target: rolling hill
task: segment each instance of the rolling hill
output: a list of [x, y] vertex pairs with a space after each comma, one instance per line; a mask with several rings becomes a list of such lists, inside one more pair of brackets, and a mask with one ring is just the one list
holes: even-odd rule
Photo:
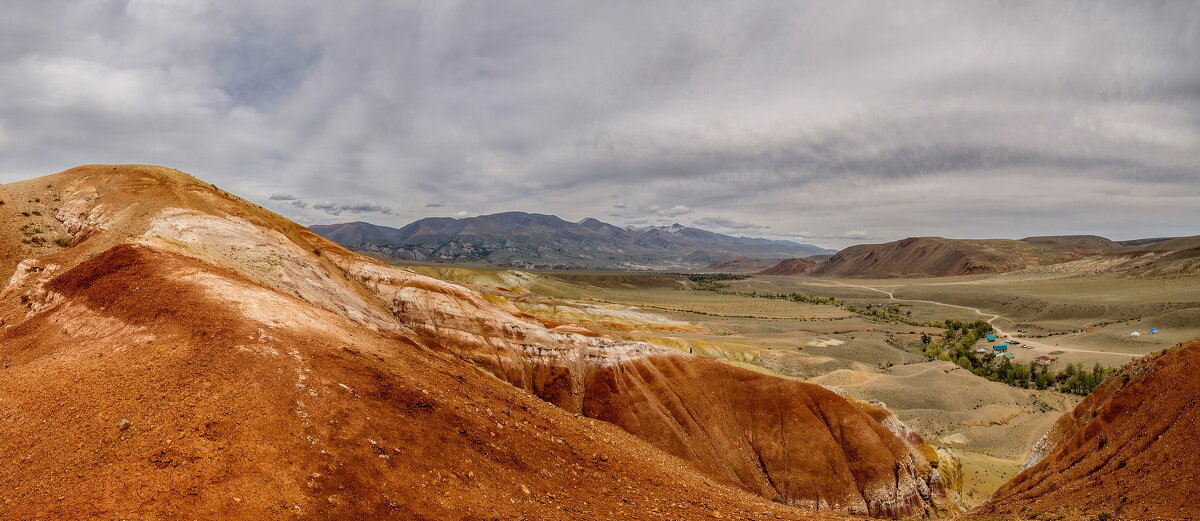
[[849, 513], [904, 518], [951, 511], [933, 450], [887, 413], [847, 400], [820, 386], [771, 377], [653, 344], [579, 334], [568, 324], [549, 324], [492, 303], [478, 292], [357, 255], [271, 212], [173, 169], [135, 165], [91, 165], [0, 187], [0, 281], [0, 434], [0, 483], [4, 483], [0, 519], [683, 519], [826, 519]]
[[1030, 268], [1029, 272], [1073, 276], [1107, 274], [1130, 277], [1161, 277], [1192, 276], [1200, 274], [1200, 236], [1165, 239], [1146, 239], [1120, 242], [1121, 247], [1104, 251], [1075, 260], [1056, 264]]
[[361, 222], [311, 226], [313, 231], [355, 251], [376, 253], [393, 259], [455, 262], [472, 261], [525, 268], [643, 269], [698, 269], [736, 256], [773, 259], [833, 253], [825, 248], [792, 242], [730, 236], [681, 225], [621, 228], [592, 218], [570, 223], [555, 216], [520, 212], [508, 212], [467, 218], [428, 218], [419, 220], [400, 228], [392, 228]]
[[795, 275], [804, 274], [810, 272], [817, 267], [819, 263], [809, 259], [803, 258], [784, 259], [783, 260], [768, 268], [759, 272], [760, 275]]
[[913, 237], [883, 244], [856, 245], [843, 250], [818, 266], [812, 273], [820, 276], [879, 278], [950, 276], [1010, 272], [1027, 268], [1063, 263], [1118, 250], [1120, 245], [1099, 236], [1062, 236], [1058, 237], [1032, 237], [1020, 240], [1000, 239], [949, 239], [937, 237]]
[[741, 256], [731, 258], [716, 262], [704, 267], [705, 271], [721, 273], [749, 273], [758, 272], [774, 266], [780, 262], [778, 259], [758, 259]]

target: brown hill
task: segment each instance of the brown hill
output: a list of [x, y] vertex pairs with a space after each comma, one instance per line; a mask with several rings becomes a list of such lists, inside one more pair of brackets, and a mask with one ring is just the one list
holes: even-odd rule
[[1200, 275], [1200, 236], [1178, 238], [1129, 241], [1133, 245], [1102, 252], [1073, 261], [1036, 268], [1041, 272], [1051, 272], [1071, 275], [1111, 273], [1123, 276], [1140, 277], [1189, 276]]
[[800, 506], [895, 517], [949, 508], [932, 453], [920, 438], [898, 437], [872, 415], [821, 387], [769, 377], [653, 345], [579, 335], [491, 305], [479, 293], [353, 254], [285, 219], [173, 170], [158, 167], [92, 165], [0, 188], [0, 257], [8, 283], [0, 293], [0, 449], [3, 519], [248, 519], [610, 519], [813, 518], [761, 498], [769, 497]]
[[1087, 245], [1096, 245], [1094, 240], [1065, 239], [1042, 237], [1023, 240], [995, 239], [948, 239], [936, 237], [915, 237], [883, 244], [859, 245], [846, 248], [812, 271], [819, 276], [881, 278], [908, 277], [933, 277], [1007, 272], [1029, 267], [1066, 262], [1101, 252]]
[[797, 275], [807, 273], [813, 270], [819, 263], [805, 258], [794, 258], [792, 259], [786, 259], [758, 273], [762, 275]]
[[1063, 236], [1038, 236], [1021, 239], [1021, 241], [1033, 244], [1041, 244], [1065, 247], [1091, 251], [1102, 251], [1120, 249], [1122, 245], [1104, 237], [1093, 235], [1065, 235]]
[[1154, 276], [1185, 274], [1200, 274], [1200, 236], [1191, 236], [1172, 239], [1140, 245], [1125, 249], [1120, 252], [1129, 258], [1129, 262], [1116, 267], [1114, 271], [1135, 275]]
[[1200, 508], [1195, 504], [1200, 490], [1195, 478], [1200, 465], [1200, 454], [1194, 447], [1200, 436], [1200, 385], [1193, 376], [1200, 361], [1200, 339], [1128, 364], [1083, 401], [1072, 414], [1062, 417], [1035, 449], [1030, 467], [1004, 486], [990, 499], [968, 514], [971, 519], [1008, 519], [1018, 515], [1025, 519], [1109, 519], [1132, 520], [1200, 518]]
[[741, 256], [726, 259], [711, 264], [705, 267], [705, 270], [724, 273], [748, 273], [757, 272], [771, 267], [778, 263], [779, 259], [760, 259]]

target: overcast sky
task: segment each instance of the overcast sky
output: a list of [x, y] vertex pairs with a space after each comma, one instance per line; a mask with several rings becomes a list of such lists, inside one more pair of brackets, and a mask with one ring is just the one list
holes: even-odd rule
[[425, 216], [473, 215], [513, 210], [555, 214], [572, 221], [590, 216], [620, 225], [680, 222], [732, 234], [794, 239], [834, 247], [920, 235], [1017, 238], [1037, 234], [1093, 233], [1118, 238], [1200, 234], [1200, 3], [1184, 2], [915, 2], [484, 1], [370, 2], [6, 0], [0, 8], [0, 182], [45, 175], [84, 163], [153, 163], [179, 168], [306, 224], [361, 220], [397, 226]]

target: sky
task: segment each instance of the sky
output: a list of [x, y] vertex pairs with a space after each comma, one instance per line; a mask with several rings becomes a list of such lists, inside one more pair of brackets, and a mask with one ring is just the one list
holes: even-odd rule
[[152, 163], [178, 168], [305, 224], [362, 220], [394, 227], [427, 216], [465, 216], [517, 210], [553, 214], [572, 221], [591, 216], [617, 225], [686, 224], [730, 234], [797, 240], [832, 247], [918, 236], [1018, 238], [1031, 235], [1096, 234], [1118, 239], [1199, 234], [1200, 215], [1200, 2], [1009, 1], [536, 1], [349, 1], [343, 2], [104, 0], [8, 0], [0, 8], [0, 183], [30, 178], [89, 163]]

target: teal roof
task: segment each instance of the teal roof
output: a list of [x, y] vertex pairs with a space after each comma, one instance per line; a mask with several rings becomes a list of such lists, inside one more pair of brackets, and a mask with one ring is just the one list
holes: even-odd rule
[[1007, 350], [1008, 346], [1004, 344], [998, 344], [993, 346], [994, 351], [995, 350]]
[[996, 340], [996, 336], [993, 334], [987, 334], [986, 337], [989, 341], [993, 341]]

